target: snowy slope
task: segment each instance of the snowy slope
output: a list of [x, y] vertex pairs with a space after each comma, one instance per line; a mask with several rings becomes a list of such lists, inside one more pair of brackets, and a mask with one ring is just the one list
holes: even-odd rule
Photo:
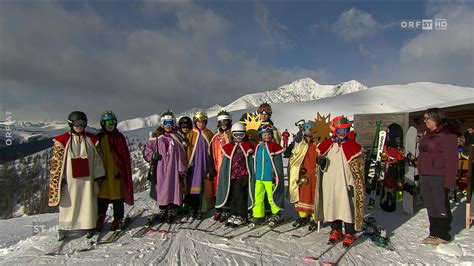
[[[367, 89], [367, 87], [354, 80], [335, 85], [321, 85], [308, 78], [297, 80], [289, 84], [281, 86], [277, 89], [258, 93], [248, 94], [238, 99], [223, 107], [218, 105], [205, 109], [193, 108], [186, 111], [177, 116], [188, 116], [192, 117], [195, 112], [200, 111], [205, 111], [209, 117], [214, 117], [222, 109], [229, 111], [233, 111], [258, 107], [262, 102], [277, 103], [282, 103], [301, 102], [308, 101], [341, 95]], [[159, 116], [157, 114], [143, 118], [137, 118], [130, 120], [120, 122], [118, 126], [120, 130], [125, 131], [133, 130], [147, 126], [158, 126]]]
[[[0, 221], [0, 257], [2, 264], [32, 264], [94, 263], [121, 264], [128, 263], [141, 264], [190, 265], [305, 265], [304, 256], [316, 256], [327, 248], [326, 242], [329, 228], [324, 226], [319, 233], [313, 233], [301, 239], [293, 237], [291, 233], [281, 234], [271, 232], [258, 239], [240, 237], [228, 240], [199, 231], [184, 228], [189, 224], [171, 225], [172, 233], [165, 235], [158, 233], [134, 240], [129, 236], [145, 224], [145, 218], [140, 218], [134, 222], [129, 230], [114, 244], [102, 245], [91, 251], [71, 253], [54, 257], [43, 255], [45, 251], [55, 243], [56, 235], [54, 227], [57, 221], [57, 214], [47, 214]], [[349, 251], [341, 261], [341, 265], [430, 264], [442, 265], [449, 264], [471, 265], [474, 260], [474, 234], [464, 229], [464, 203], [459, 205], [453, 205], [453, 233], [455, 237], [451, 243], [434, 247], [420, 244], [421, 240], [428, 235], [426, 210], [422, 209], [412, 217], [403, 213], [399, 204], [396, 212], [388, 213], [379, 210], [371, 211], [371, 215], [392, 235], [391, 240], [396, 250], [390, 251], [379, 247], [367, 239], [363, 239]], [[147, 207], [150, 214], [156, 210], [156, 206], [147, 199], [147, 191], [137, 195], [136, 207]], [[64, 247], [65, 253], [72, 251], [75, 247], [80, 246], [81, 239], [77, 238]], [[331, 259], [341, 251], [340, 247], [336, 247], [325, 255], [322, 259]], [[284, 217], [289, 218], [295, 216], [293, 209], [287, 203]], [[198, 228], [204, 229], [212, 224], [209, 216]], [[303, 234], [307, 228], [302, 228], [292, 232], [294, 234]], [[290, 229], [291, 224], [282, 225], [278, 230]], [[238, 232], [247, 230], [247, 228], [241, 228]]]

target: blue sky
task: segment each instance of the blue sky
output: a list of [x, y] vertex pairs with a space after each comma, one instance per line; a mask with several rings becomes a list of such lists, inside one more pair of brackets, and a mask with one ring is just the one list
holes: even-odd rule
[[[113, 109], [124, 119], [159, 113], [168, 108], [180, 112], [195, 107], [207, 107], [217, 104], [224, 105], [245, 94], [272, 89], [300, 78], [311, 78], [322, 84], [335, 84], [354, 79], [368, 86], [406, 83], [424, 81], [474, 86], [474, 50], [473, 46], [474, 6], [472, 1], [196, 1], [169, 2], [143, 1], [22, 1], [24, 2], [0, 2], [0, 81], [2, 109], [13, 112], [17, 119], [63, 119], [69, 111], [77, 108], [96, 115], [105, 109]], [[449, 26], [446, 30], [403, 29], [400, 25], [401, 20], [416, 20], [446, 18]]]

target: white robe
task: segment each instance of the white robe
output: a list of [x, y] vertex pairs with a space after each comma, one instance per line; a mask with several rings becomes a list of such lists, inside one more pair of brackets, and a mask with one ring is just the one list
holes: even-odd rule
[[[87, 137], [81, 141], [78, 135], [72, 135], [67, 147], [66, 148], [66, 157], [64, 171], [65, 183], [63, 179], [59, 205], [59, 229], [67, 230], [88, 229], [92, 229], [96, 227], [97, 215], [98, 215], [97, 204], [98, 184], [94, 180], [97, 178], [105, 175], [105, 173], [101, 159], [92, 141]], [[73, 178], [72, 174], [71, 159], [77, 157], [88, 158], [90, 176], [78, 178]]]
[[353, 223], [354, 219], [352, 209], [354, 205], [350, 202], [350, 198], [348, 192], [349, 186], [354, 187], [354, 181], [346, 158], [342, 149], [338, 144], [334, 144], [326, 155], [329, 161], [330, 167], [328, 167], [328, 171], [324, 173], [322, 180], [323, 208], [325, 221], [330, 221], [341, 220], [347, 223]]

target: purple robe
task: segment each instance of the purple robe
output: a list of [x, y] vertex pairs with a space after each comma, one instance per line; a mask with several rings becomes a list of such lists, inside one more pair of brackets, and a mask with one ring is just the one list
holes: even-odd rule
[[177, 134], [171, 133], [167, 133], [157, 138], [151, 138], [146, 144], [144, 152], [144, 157], [146, 161], [150, 161], [154, 152], [158, 151], [162, 158], [157, 164], [156, 183], [157, 201], [157, 205], [166, 205], [171, 204], [182, 205], [182, 194], [179, 179], [179, 173], [186, 173], [187, 163], [187, 159], [185, 151], [180, 138]]
[[208, 151], [209, 147], [209, 143], [205, 140], [203, 134], [199, 134], [195, 149], [191, 171], [191, 175], [188, 176], [187, 184], [191, 189], [189, 194], [201, 194], [202, 186], [202, 182], [208, 173], [209, 154]]

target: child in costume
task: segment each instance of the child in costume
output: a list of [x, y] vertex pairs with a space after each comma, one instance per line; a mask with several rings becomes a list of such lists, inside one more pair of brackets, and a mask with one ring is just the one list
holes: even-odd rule
[[262, 125], [269, 124], [272, 126], [273, 133], [272, 135], [274, 140], [277, 144], [281, 143], [282, 134], [281, 133], [274, 125], [272, 120], [271, 119], [272, 113], [272, 109], [270, 104], [266, 102], [264, 102], [258, 107], [257, 112], [259, 115], [261, 120]]
[[99, 182], [98, 205], [98, 212], [97, 229], [100, 230], [103, 226], [109, 204], [113, 204], [114, 215], [114, 220], [112, 221], [111, 230], [117, 230], [121, 224], [124, 214], [124, 204], [133, 205], [134, 200], [132, 174], [130, 154], [126, 140], [123, 134], [118, 131], [117, 126], [117, 119], [115, 115], [112, 111], [106, 111], [101, 116], [100, 122], [102, 130], [97, 136], [99, 140], [98, 150], [101, 157], [105, 171], [105, 179]]
[[160, 210], [158, 214], [158, 221], [166, 221], [171, 224], [175, 219], [177, 212], [177, 207], [181, 205], [183, 201], [182, 196], [182, 188], [186, 175], [187, 165], [186, 152], [183, 145], [184, 140], [181, 137], [175, 130], [175, 122], [174, 113], [167, 111], [161, 116], [161, 123], [165, 130], [164, 134], [150, 139], [145, 146], [144, 155], [144, 159], [150, 163], [152, 159], [157, 160], [156, 175], [156, 186], [149, 189], [156, 189], [156, 200]]
[[[295, 144], [289, 162], [289, 193], [290, 203], [295, 203], [295, 209], [300, 217], [292, 224], [295, 227], [300, 227], [310, 223], [310, 216], [314, 214], [315, 204], [316, 173], [318, 170], [317, 160], [318, 154], [316, 148], [317, 146], [311, 129], [317, 125], [312, 121], [304, 123], [304, 141]], [[310, 230], [314, 230], [315, 224], [313, 219]]]
[[273, 128], [269, 123], [261, 126], [259, 133], [262, 142], [258, 144], [255, 150], [255, 174], [253, 183], [254, 185], [254, 195], [255, 202], [253, 208], [253, 216], [252, 223], [257, 225], [265, 222], [265, 198], [267, 199], [271, 210], [271, 216], [268, 220], [270, 226], [274, 226], [282, 221], [281, 212], [284, 207], [284, 180], [282, 156], [284, 149], [273, 140]]
[[[217, 125], [218, 129], [212, 138], [210, 142], [209, 152], [210, 156], [209, 165], [209, 178], [213, 183], [213, 196], [216, 197], [218, 192], [218, 187], [220, 176], [221, 165], [224, 158], [224, 154], [222, 148], [225, 145], [231, 142], [232, 140], [231, 130], [232, 122], [230, 114], [227, 111], [223, 110], [218, 113], [217, 118]], [[229, 212], [228, 208], [224, 207], [220, 208], [216, 207], [216, 212], [213, 218], [214, 220], [218, 220], [223, 223], [229, 216]]]
[[[362, 225], [364, 217], [365, 188], [364, 179], [364, 160], [361, 146], [352, 138], [350, 138], [350, 122], [345, 116], [338, 116], [331, 120], [332, 138], [325, 140], [318, 145], [317, 150], [321, 157], [318, 158], [318, 163], [325, 172], [321, 175], [317, 177], [315, 212], [317, 221], [325, 221], [330, 223], [332, 231], [329, 236], [329, 243], [335, 243], [343, 239], [343, 246], [350, 246], [354, 241], [354, 234], [358, 231], [362, 230]], [[342, 229], [344, 223], [345, 234], [343, 236]]]
[[216, 208], [221, 208], [226, 207], [230, 208], [230, 216], [227, 221], [227, 225], [237, 227], [247, 222], [247, 213], [251, 208], [253, 200], [252, 187], [249, 187], [250, 182], [253, 171], [253, 145], [247, 140], [245, 126], [241, 123], [237, 123], [232, 126], [232, 134], [234, 142], [226, 144], [222, 148], [224, 156], [220, 171], [220, 180], [218, 184], [218, 191], [216, 199]]
[[203, 215], [214, 205], [212, 191], [212, 183], [209, 179], [209, 151], [210, 141], [213, 135], [213, 133], [208, 129], [206, 127], [208, 119], [207, 115], [203, 112], [198, 112], [193, 116], [194, 128], [186, 134], [186, 137], [188, 145], [187, 149], [188, 161], [187, 191], [184, 202], [192, 208], [192, 216], [196, 219], [202, 219]]
[[49, 195], [48, 206], [59, 206], [58, 241], [64, 240], [65, 236], [66, 230], [74, 230], [81, 229], [87, 231], [87, 237], [91, 238], [96, 227], [97, 217], [97, 181], [104, 178], [105, 174], [101, 159], [97, 151], [96, 146], [98, 142], [97, 138], [91, 134], [84, 131], [87, 126], [87, 118], [86, 114], [80, 111], [74, 111], [68, 115], [68, 122], [70, 131], [54, 138], [51, 156], [51, 161], [49, 183]]

